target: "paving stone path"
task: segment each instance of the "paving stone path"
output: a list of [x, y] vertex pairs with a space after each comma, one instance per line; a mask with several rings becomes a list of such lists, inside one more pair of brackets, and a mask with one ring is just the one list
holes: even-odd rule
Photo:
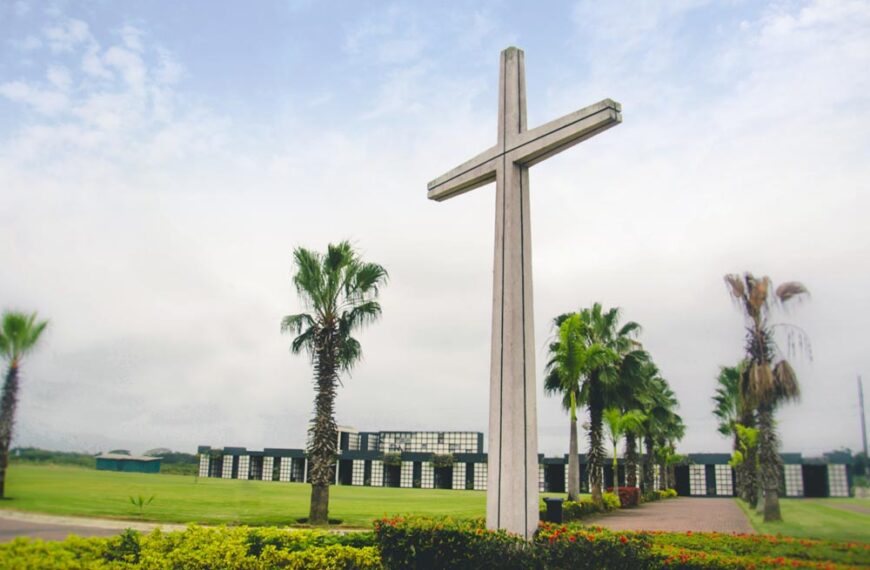
[[8, 510], [0, 510], [0, 542], [8, 542], [17, 537], [23, 536], [48, 540], [63, 540], [73, 534], [86, 537], [105, 537], [117, 535], [125, 529], [130, 528], [143, 532], [149, 532], [155, 528], [160, 527], [165, 530], [183, 530], [185, 525], [146, 523], [142, 522], [76, 517], [69, 517], [46, 515]]
[[719, 532], [756, 533], [748, 519], [733, 498], [696, 498], [680, 497], [645, 504], [636, 508], [619, 510], [584, 520], [590, 524], [599, 525], [612, 530], [637, 530]]
[[870, 506], [851, 504], [845, 503], [839, 504], [832, 501], [830, 502], [826, 502], [825, 505], [836, 509], [843, 510], [866, 515], [870, 515]]

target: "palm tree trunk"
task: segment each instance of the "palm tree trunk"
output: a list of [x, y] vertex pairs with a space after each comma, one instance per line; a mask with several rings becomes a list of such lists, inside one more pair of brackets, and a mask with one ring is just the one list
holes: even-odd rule
[[579, 501], [580, 484], [578, 439], [576, 409], [572, 411], [570, 425], [569, 453], [568, 466], [568, 501]]
[[[743, 497], [743, 487], [744, 489], [743, 473], [740, 465], [736, 465], [733, 469], [734, 477], [734, 489], [738, 497]], [[732, 457], [735, 452], [740, 451], [740, 442], [736, 428], [734, 428], [732, 448]]]
[[642, 470], [643, 470], [643, 489], [645, 493], [650, 492], [654, 490], [654, 473], [653, 444], [653, 438], [649, 435], [644, 435], [644, 445], [645, 453]]
[[5, 492], [6, 474], [14, 422], [14, 416], [17, 404], [18, 380], [18, 363], [14, 359], [10, 364], [5, 378], [0, 406], [0, 498], [5, 498]]
[[636, 487], [638, 483], [637, 480], [637, 468], [638, 460], [636, 436], [632, 433], [627, 433], [626, 436], [625, 461], [626, 477], [626, 486], [631, 487]]
[[591, 495], [593, 501], [597, 504], [602, 504], [602, 475], [603, 463], [605, 455], [602, 434], [604, 401], [599, 379], [594, 373], [590, 379], [589, 401], [588, 405], [590, 418], [588, 464]]
[[312, 486], [309, 517], [309, 525], [328, 525], [328, 513], [329, 487], [333, 480], [337, 450], [337, 428], [334, 416], [334, 405], [336, 394], [338, 362], [335, 343], [336, 335], [332, 327], [325, 327], [317, 333], [315, 361], [316, 376], [315, 419], [310, 429], [311, 433], [308, 451], [311, 463], [310, 481]]
[[780, 477], [782, 470], [782, 463], [778, 453], [778, 440], [775, 430], [772, 406], [762, 404], [759, 408], [758, 418], [759, 428], [759, 466], [761, 483], [764, 493], [764, 522], [782, 521], [778, 497]]
[[614, 442], [613, 451], [612, 474], [612, 489], [614, 493], [618, 493], [618, 445]]

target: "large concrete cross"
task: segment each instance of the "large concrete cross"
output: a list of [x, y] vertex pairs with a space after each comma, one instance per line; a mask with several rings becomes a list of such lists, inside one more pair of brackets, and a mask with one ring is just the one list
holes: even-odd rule
[[442, 201], [492, 182], [496, 181], [496, 209], [488, 458], [487, 525], [530, 537], [538, 526], [539, 485], [538, 476], [535, 366], [528, 168], [621, 122], [621, 105], [608, 99], [527, 131], [524, 62], [524, 52], [512, 46], [501, 53], [498, 131], [497, 144], [428, 184], [428, 199]]

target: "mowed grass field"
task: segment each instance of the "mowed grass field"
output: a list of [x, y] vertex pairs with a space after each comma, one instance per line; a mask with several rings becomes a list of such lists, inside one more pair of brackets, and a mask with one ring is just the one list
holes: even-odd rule
[[750, 510], [743, 501], [735, 499], [750, 519], [751, 523], [757, 532], [765, 534], [779, 534], [801, 538], [811, 538], [870, 543], [870, 499], [857, 499], [839, 498], [835, 499], [780, 499], [783, 522], [763, 523], [763, 517]]
[[[269, 525], [292, 525], [308, 514], [310, 488], [308, 484], [200, 478], [197, 482], [192, 476], [122, 473], [63, 466], [12, 464], [8, 473], [7, 500], [0, 502], [0, 508], [70, 516], [84, 516], [178, 523]], [[462, 491], [335, 486], [330, 488], [330, 518], [340, 519], [343, 526], [369, 527], [374, 519], [385, 515], [408, 514], [466, 517], [485, 516], [485, 491]], [[146, 499], [155, 495], [153, 503], [145, 507], [142, 516], [129, 499], [141, 495]]]

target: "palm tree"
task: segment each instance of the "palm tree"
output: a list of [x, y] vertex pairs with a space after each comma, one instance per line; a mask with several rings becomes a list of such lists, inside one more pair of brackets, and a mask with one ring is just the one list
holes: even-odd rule
[[299, 247], [294, 250], [295, 273], [293, 283], [303, 304], [311, 312], [285, 316], [281, 324], [282, 331], [297, 334], [291, 344], [291, 350], [295, 355], [304, 350], [309, 354], [314, 368], [315, 396], [314, 419], [309, 429], [308, 455], [311, 466], [310, 481], [312, 485], [309, 522], [314, 525], [328, 525], [329, 486], [332, 480], [337, 451], [337, 430], [334, 414], [334, 404], [340, 371], [348, 372], [361, 357], [361, 344], [351, 335], [355, 330], [376, 320], [381, 315], [381, 305], [375, 300], [388, 278], [387, 271], [380, 265], [363, 261], [346, 240], [336, 245], [330, 244], [325, 255]]
[[[629, 377], [621, 392], [621, 409], [631, 409], [644, 410], [648, 404], [651, 396], [651, 391], [655, 389], [651, 382], [658, 374], [658, 370], [647, 353], [645, 361], [640, 363]], [[630, 487], [638, 486], [638, 465], [643, 465], [638, 452], [638, 441], [643, 438], [646, 421], [644, 420], [638, 430], [630, 430], [625, 433], [625, 449], [626, 485]]]
[[613, 308], [605, 312], [598, 302], [591, 307], [581, 310], [578, 315], [582, 323], [584, 350], [596, 358], [588, 358], [581, 390], [581, 401], [587, 405], [590, 417], [588, 462], [591, 493], [593, 501], [600, 503], [602, 499], [602, 483], [601, 479], [605, 456], [603, 441], [603, 412], [609, 403], [620, 402], [620, 390], [624, 388], [629, 379], [636, 376], [638, 369], [648, 358], [634, 337], [640, 332], [640, 325], [632, 321], [620, 326], [620, 308]]
[[[787, 282], [773, 290], [771, 280], [767, 277], [756, 278], [748, 272], [741, 276], [734, 274], [725, 275], [725, 279], [730, 295], [740, 306], [748, 323], [746, 337], [747, 367], [741, 378], [741, 390], [747, 397], [747, 403], [756, 409], [759, 434], [758, 447], [761, 484], [764, 491], [764, 522], [782, 520], [779, 504], [778, 490], [782, 464], [778, 451], [779, 444], [774, 423], [774, 413], [777, 406], [788, 401], [797, 400], [800, 394], [799, 385], [793, 367], [778, 354], [773, 334], [774, 325], [769, 322], [770, 306], [776, 303], [782, 305], [794, 299], [801, 299], [809, 294], [805, 286], [797, 282]], [[806, 339], [800, 330], [792, 327], [791, 332], [797, 331], [801, 348], [807, 346]], [[791, 335], [788, 342], [792, 346]]]
[[[741, 393], [741, 384], [740, 380], [747, 364], [742, 361], [736, 367], [720, 367], [715, 394], [712, 399], [715, 405], [713, 412], [719, 423], [718, 430], [721, 434], [732, 438], [732, 452], [741, 452], [741, 445], [737, 425], [750, 426], [755, 424], [754, 410], [746, 404], [746, 395]], [[734, 465], [738, 495], [750, 504], [754, 504], [757, 498], [755, 459], [755, 451], [754, 447], [747, 451], [747, 461], [741, 461]]]
[[0, 326], [0, 354], [8, 366], [4, 382], [2, 396], [0, 403], [0, 498], [5, 498], [5, 486], [9, 452], [13, 433], [14, 419], [18, 396], [20, 367], [23, 357], [34, 349], [41, 335], [47, 326], [47, 321], [37, 322], [37, 316], [35, 312], [29, 315], [19, 312], [5, 311]]
[[645, 493], [654, 489], [654, 472], [657, 443], [662, 440], [661, 434], [667, 425], [673, 421], [672, 417], [678, 405], [676, 398], [665, 379], [660, 376], [658, 368], [650, 361], [646, 366], [645, 374], [648, 378], [645, 389], [638, 394], [639, 409], [643, 412], [645, 417], [641, 427], [641, 436], [643, 441], [644, 453], [642, 469], [642, 487]]
[[[612, 444], [613, 456], [613, 464], [612, 487], [615, 493], [618, 486], [618, 479], [617, 475], [618, 471], [618, 443], [625, 436], [630, 433], [635, 433], [639, 432], [645, 419], [644, 414], [636, 409], [623, 412], [618, 408], [613, 407], [605, 410], [603, 418]], [[628, 474], [629, 467], [626, 463], [626, 477]]]
[[580, 489], [579, 458], [577, 426], [577, 407], [580, 396], [580, 377], [585, 371], [588, 354], [584, 349], [582, 333], [582, 322], [578, 314], [564, 314], [554, 319], [554, 324], [557, 329], [557, 338], [549, 345], [550, 359], [546, 366], [544, 383], [545, 391], [550, 394], [562, 394], [564, 407], [569, 412], [570, 428], [568, 473], [568, 501], [578, 501]]

